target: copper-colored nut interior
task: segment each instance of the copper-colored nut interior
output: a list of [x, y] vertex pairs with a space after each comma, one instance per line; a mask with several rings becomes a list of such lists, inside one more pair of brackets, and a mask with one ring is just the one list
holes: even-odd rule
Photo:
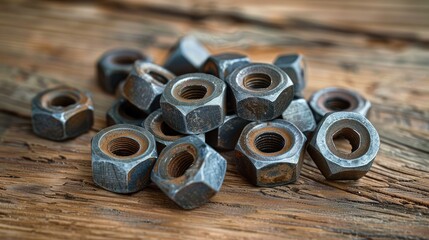
[[140, 58], [139, 57], [137, 54], [124, 53], [123, 53], [116, 55], [112, 56], [111, 61], [113, 63], [119, 65], [131, 65]]
[[147, 138], [139, 133], [133, 130], [120, 129], [116, 129], [107, 133], [103, 135], [99, 142], [99, 146], [102, 151], [106, 154], [116, 159], [122, 160], [126, 160], [144, 154], [148, 147], [149, 143]]
[[290, 132], [285, 129], [272, 126], [256, 129], [249, 132], [248, 137], [247, 145], [250, 150], [260, 155], [269, 156], [277, 156], [285, 153], [291, 148], [294, 143], [294, 139]]
[[214, 91], [215, 86], [211, 82], [202, 80], [193, 79], [189, 79], [189, 80], [182, 81], [178, 83], [177, 84], [174, 88], [173, 91], [173, 95], [175, 98], [185, 102], [192, 102], [196, 100], [200, 100], [208, 97], [211, 96]]
[[150, 70], [146, 73], [148, 74], [156, 81], [161, 84], [163, 85], [167, 84], [169, 80], [168, 79], [168, 78], [161, 73], [153, 70]]
[[62, 109], [77, 104], [80, 100], [80, 93], [72, 90], [70, 89], [57, 89], [59, 90], [54, 90], [46, 93], [46, 94], [42, 96], [41, 101], [42, 106], [46, 108], [55, 109]]
[[166, 124], [163, 119], [162, 114], [158, 114], [153, 120], [150, 124], [150, 127], [153, 133], [157, 136], [164, 140], [174, 141], [184, 136], [184, 135], [176, 131]]
[[318, 106], [323, 109], [327, 112], [338, 111], [351, 111], [357, 108], [359, 103], [355, 96], [345, 91], [337, 90], [339, 91], [331, 91], [321, 95], [317, 101]]
[[217, 67], [213, 61], [209, 60], [203, 67], [203, 72], [216, 76], [219, 76], [218, 68]]
[[189, 144], [183, 144], [176, 147], [176, 148], [172, 150], [172, 155], [168, 160], [168, 162], [166, 166], [166, 172], [170, 178], [178, 178], [184, 175], [188, 169], [192, 167], [196, 161], [197, 157], [197, 152], [195, 148]]
[[270, 87], [272, 83], [272, 79], [271, 78], [268, 74], [262, 73], [253, 73], [246, 75], [243, 79], [243, 86], [251, 90], [265, 90], [266, 88]]

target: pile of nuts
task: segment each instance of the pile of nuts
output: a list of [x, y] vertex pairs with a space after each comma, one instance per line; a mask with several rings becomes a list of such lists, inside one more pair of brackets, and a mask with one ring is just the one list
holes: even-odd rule
[[[115, 193], [131, 193], [141, 190], [151, 182], [155, 183], [167, 196], [184, 209], [193, 209], [205, 203], [220, 190], [227, 168], [227, 161], [216, 150], [234, 150], [237, 171], [255, 186], [273, 187], [294, 182], [298, 179], [306, 150], [327, 180], [357, 180], [368, 172], [378, 152], [380, 141], [376, 130], [366, 117], [371, 103], [354, 91], [335, 87], [323, 89], [314, 93], [308, 102], [302, 96], [306, 76], [303, 56], [296, 54], [282, 55], [275, 60], [274, 64], [252, 63], [249, 58], [241, 54], [229, 53], [211, 55], [194, 37], [182, 37], [171, 50], [163, 67], [151, 63], [151, 59], [138, 51], [119, 49], [105, 53], [97, 63], [97, 73], [99, 84], [109, 93], [116, 93], [118, 99], [107, 112], [106, 119], [109, 126], [97, 133], [91, 142], [93, 180], [99, 186]], [[59, 87], [42, 92], [33, 99], [32, 106], [33, 129], [37, 135], [53, 140], [63, 140], [75, 137], [89, 130], [93, 123], [93, 104], [89, 94], [70, 87]], [[352, 147], [351, 151], [343, 151], [336, 143], [336, 139], [347, 139]]]

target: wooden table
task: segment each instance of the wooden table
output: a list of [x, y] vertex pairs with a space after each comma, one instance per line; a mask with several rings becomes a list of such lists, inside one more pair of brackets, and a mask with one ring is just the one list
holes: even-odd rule
[[[147, 238], [219, 238], [376, 239], [429, 239], [429, 5], [427, 1], [384, 0], [378, 1], [290, 1], [274, 0], [258, 1], [143, 1], [47, 1], [3, 0], [0, 10], [0, 238]], [[371, 171], [359, 181], [345, 182], [326, 181], [310, 159], [306, 157], [301, 177], [295, 184], [272, 188], [255, 188], [239, 176], [231, 158], [222, 190], [207, 205], [192, 211], [181, 210], [154, 186], [132, 195], [118, 195], [103, 190], [94, 185], [91, 175], [90, 138], [105, 125], [105, 112], [115, 98], [102, 92], [95, 82], [94, 63], [105, 50], [117, 47], [136, 47], [152, 55], [157, 63], [162, 63], [170, 46], [183, 34], [194, 34], [214, 53], [229, 51], [245, 53], [254, 61], [271, 62], [280, 53], [299, 52], [307, 56], [308, 86], [305, 91], [306, 98], [315, 90], [330, 86], [340, 86], [357, 90], [374, 103], [370, 119], [381, 135], [381, 148]], [[39, 138], [32, 133], [30, 121], [30, 100], [39, 91], [61, 83], [92, 91], [94, 97], [96, 121], [92, 131], [73, 140], [59, 143]]]

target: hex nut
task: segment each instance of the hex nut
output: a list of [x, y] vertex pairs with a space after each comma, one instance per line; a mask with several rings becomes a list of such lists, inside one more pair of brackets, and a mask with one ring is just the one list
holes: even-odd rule
[[242, 54], [236, 53], [221, 53], [223, 54], [212, 55], [206, 60], [202, 67], [202, 72], [213, 75], [223, 80], [238, 67], [250, 63], [250, 59], [246, 56]]
[[152, 172], [151, 179], [166, 195], [178, 205], [185, 209], [193, 209], [202, 205], [209, 201], [220, 189], [224, 179], [227, 165], [226, 161], [222, 156], [196, 136], [189, 136], [180, 139], [169, 145], [161, 152]]
[[280, 68], [285, 71], [292, 81], [294, 85], [294, 90], [295, 96], [302, 96], [302, 92], [306, 85], [306, 76], [305, 69], [306, 71], [306, 66], [303, 55], [299, 54], [284, 54], [286, 55], [281, 55], [274, 61], [274, 65], [278, 66]]
[[[325, 115], [315, 132], [308, 146], [307, 150], [309, 154], [327, 180], [357, 180], [366, 174], [370, 169], [380, 147], [380, 140], [377, 132], [373, 125], [361, 114], [353, 112], [333, 112]], [[351, 152], [346, 152], [336, 146], [335, 140], [339, 138], [343, 138], [347, 139], [352, 147]]]
[[335, 87], [330, 87], [319, 90], [312, 95], [309, 100], [309, 104], [312, 109], [317, 122], [327, 113], [332, 112], [343, 111], [354, 112], [359, 113], [366, 116], [371, 107], [371, 103], [362, 96], [357, 92], [347, 89]]
[[216, 149], [225, 150], [234, 150], [241, 133], [245, 126], [250, 123], [250, 122], [237, 116], [235, 113], [231, 115], [227, 115], [222, 125], [215, 129], [207, 133], [206, 134], [206, 142], [211, 146]]
[[105, 53], [101, 56], [97, 62], [97, 77], [99, 85], [108, 93], [114, 93], [119, 83], [126, 79], [131, 70], [133, 65], [136, 60], [139, 60], [147, 62], [152, 62], [151, 58], [141, 53], [140, 51], [132, 49], [114, 49]]
[[76, 137], [90, 130], [94, 121], [94, 114], [92, 98], [89, 93], [80, 91], [74, 88], [66, 87], [56, 87], [58, 88], [49, 89], [38, 94], [32, 99], [32, 124], [34, 133], [41, 137], [52, 140], [60, 141]]
[[[162, 111], [159, 109], [150, 114], [142, 124], [143, 127], [153, 134], [157, 143], [157, 152], [161, 152], [164, 148], [180, 138], [187, 136], [176, 131], [170, 127], [165, 123], [162, 115]], [[204, 134], [195, 135], [203, 141], [205, 141], [205, 137]]]
[[270, 187], [282, 185], [294, 182], [298, 179], [302, 167], [306, 138], [305, 136], [296, 126], [289, 122], [281, 119], [276, 119], [272, 121], [260, 123], [254, 122], [247, 125], [242, 132], [235, 149], [236, 162], [238, 172], [246, 178], [253, 184], [257, 186]]
[[127, 78], [125, 83], [123, 89], [124, 98], [138, 108], [148, 114], [159, 108], [159, 100], [164, 89], [166, 84], [176, 77], [175, 75], [163, 68], [159, 66], [154, 64], [137, 61], [134, 66], [130, 74]]
[[294, 89], [292, 82], [285, 72], [279, 68], [270, 64], [252, 63], [240, 67], [233, 71], [227, 78], [227, 82], [233, 94], [237, 113], [238, 116], [249, 121], [266, 121], [274, 119], [281, 115], [288, 106], [292, 100], [294, 95], [293, 93]]
[[168, 57], [164, 64], [164, 67], [173, 73], [178, 76], [189, 73], [194, 73], [198, 71], [209, 56], [210, 55], [208, 51], [195, 37], [191, 36], [185, 36], [180, 39], [171, 49]]
[[282, 113], [282, 118], [294, 124], [301, 131], [308, 136], [307, 134], [311, 133], [312, 132], [316, 129], [317, 125], [313, 114], [306, 100], [304, 99], [294, 99], [290, 104], [286, 110]]
[[225, 114], [226, 84], [218, 78], [208, 74], [200, 73], [192, 73], [180, 76], [169, 83], [166, 87], [160, 101], [164, 121], [172, 128], [177, 131], [184, 134], [199, 134], [207, 132], [220, 126], [224, 122]]
[[108, 126], [119, 124], [128, 124], [140, 126], [147, 116], [147, 114], [136, 107], [126, 100], [121, 98], [116, 100], [113, 105], [109, 108], [106, 114], [106, 121]]
[[117, 193], [132, 193], [141, 190], [150, 183], [150, 174], [157, 157], [156, 147], [154, 137], [148, 131], [141, 127], [127, 124], [117, 124], [102, 130], [93, 137], [91, 144], [92, 168], [93, 180], [97, 185], [109, 191]]

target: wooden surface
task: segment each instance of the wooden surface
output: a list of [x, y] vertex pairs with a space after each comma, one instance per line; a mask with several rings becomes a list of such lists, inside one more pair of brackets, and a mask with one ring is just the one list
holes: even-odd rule
[[[393, 239], [429, 239], [429, 5], [427, 1], [371, 0], [351, 1], [332, 0], [326, 1], [236, 1], [222, 0], [205, 2], [195, 1], [92, 1], [39, 1], [3, 0], [0, 9], [0, 238], [141, 238], [200, 238]], [[102, 92], [94, 80], [94, 65], [97, 58], [108, 49], [116, 47], [137, 47], [152, 55], [157, 63], [162, 63], [169, 47], [183, 34], [194, 34], [214, 53], [229, 51], [245, 53], [254, 61], [271, 62], [279, 53], [300, 52], [307, 57], [309, 83], [305, 91], [306, 98], [315, 90], [329, 86], [341, 86], [355, 89], [373, 102], [371, 118], [381, 137], [381, 148], [371, 171], [361, 180], [353, 182], [327, 182], [307, 155], [300, 179], [295, 184], [273, 188], [254, 188], [236, 173], [233, 159], [229, 159], [228, 171], [221, 192], [206, 205], [193, 211], [182, 211], [154, 186], [132, 195], [113, 194], [96, 187], [91, 179], [90, 138], [105, 125], [104, 113], [115, 98]], [[31, 132], [29, 100], [39, 91], [60, 84], [66, 84], [93, 92], [96, 111], [96, 122], [92, 131], [71, 141], [58, 143], [38, 138]]]

